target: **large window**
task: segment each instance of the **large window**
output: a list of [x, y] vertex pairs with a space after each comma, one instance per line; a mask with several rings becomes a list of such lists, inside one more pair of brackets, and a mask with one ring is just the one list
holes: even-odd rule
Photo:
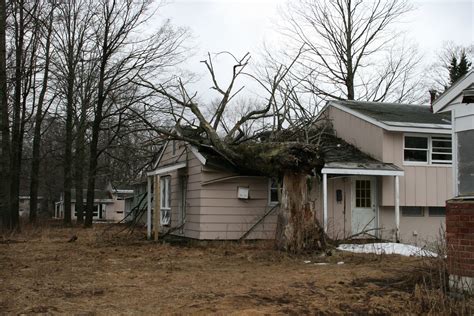
[[420, 164], [451, 164], [452, 160], [452, 144], [450, 136], [416, 136], [406, 135], [404, 138], [404, 161], [406, 162]]
[[165, 177], [161, 177], [160, 180], [160, 224], [164, 226], [170, 225], [171, 219], [171, 191], [170, 193], [171, 185], [171, 177], [167, 176]]

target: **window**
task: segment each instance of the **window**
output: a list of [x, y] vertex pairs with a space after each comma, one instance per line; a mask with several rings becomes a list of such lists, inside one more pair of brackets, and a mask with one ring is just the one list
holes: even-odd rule
[[405, 144], [404, 157], [404, 161], [427, 162], [428, 162], [428, 137], [423, 137], [405, 136]]
[[446, 212], [445, 207], [429, 207], [429, 216], [436, 217], [441, 216], [445, 216]]
[[370, 208], [372, 203], [371, 202], [371, 181], [369, 180], [357, 180], [355, 181], [356, 193], [355, 201], [356, 203], [356, 207], [365, 208]]
[[278, 180], [274, 178], [271, 178], [269, 181], [269, 204], [271, 205], [275, 205], [279, 203], [279, 194], [281, 193], [281, 189], [279, 186]]
[[451, 137], [441, 136], [431, 136], [431, 162], [441, 164], [450, 164], [452, 160], [452, 146]]
[[404, 136], [404, 161], [409, 163], [430, 164], [451, 164], [452, 160], [452, 144], [450, 136]]
[[422, 207], [408, 206], [404, 206], [406, 207], [401, 207], [402, 215], [402, 216], [409, 217], [423, 217], [424, 215], [424, 210]]
[[160, 180], [160, 224], [164, 226], [166, 226], [170, 225], [171, 219], [171, 193], [170, 191], [171, 177], [167, 176], [165, 177], [161, 177]]

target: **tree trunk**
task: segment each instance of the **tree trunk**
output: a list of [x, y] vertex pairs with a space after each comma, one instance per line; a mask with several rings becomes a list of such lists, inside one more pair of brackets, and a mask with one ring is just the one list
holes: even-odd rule
[[320, 226], [316, 219], [316, 215], [308, 197], [309, 193], [306, 174], [285, 173], [283, 180], [283, 185], [281, 197], [281, 204], [277, 222], [276, 241], [276, 247], [281, 250], [296, 253], [306, 250], [313, 250], [325, 248], [325, 239]]
[[[77, 214], [77, 224], [83, 224], [84, 220], [83, 185], [83, 169], [85, 164], [84, 153], [84, 148], [85, 144], [84, 135], [85, 113], [81, 113], [81, 118], [80, 122], [78, 122], [78, 126], [75, 145], [75, 171], [74, 175], [75, 181], [75, 199], [76, 201], [75, 206]], [[82, 119], [84, 115], [84, 122]]]
[[41, 134], [41, 127], [43, 120], [43, 104], [48, 85], [50, 58], [50, 51], [51, 37], [53, 18], [53, 14], [51, 11], [45, 48], [45, 62], [44, 75], [42, 83], [42, 89], [39, 96], [36, 114], [33, 141], [32, 161], [30, 187], [30, 211], [29, 218], [30, 222], [35, 222], [37, 215], [38, 187], [39, 183], [40, 156]]
[[73, 117], [75, 94], [74, 88], [75, 78], [74, 46], [74, 43], [68, 42], [67, 69], [67, 90], [66, 103], [66, 140], [65, 145], [64, 168], [64, 224], [71, 225], [71, 200], [72, 178], [73, 163], [72, 158], [73, 134]]
[[8, 106], [7, 89], [6, 58], [6, 4], [5, 0], [0, 0], [0, 111], [1, 155], [0, 196], [0, 226], [6, 229], [11, 229], [10, 198], [10, 147], [9, 112]]
[[92, 135], [90, 147], [90, 152], [88, 176], [86, 211], [86, 216], [84, 226], [87, 227], [92, 227], [95, 189], [95, 180], [97, 172], [98, 158], [98, 145], [100, 128], [103, 117], [103, 107], [105, 100], [105, 96], [104, 92], [105, 88], [105, 72], [107, 61], [106, 49], [108, 37], [108, 31], [106, 28], [103, 47], [103, 54], [100, 69], [98, 87], [98, 97], [97, 106], [95, 111], [95, 115], [92, 127]]
[[22, 133], [21, 120], [22, 122], [22, 104], [21, 100], [23, 72], [23, 56], [24, 34], [24, 21], [23, 12], [24, 2], [20, 0], [17, 8], [19, 16], [15, 26], [15, 63], [14, 96], [12, 130], [11, 155], [11, 161], [10, 170], [11, 174], [10, 183], [10, 198], [11, 206], [10, 208], [12, 228], [18, 228], [19, 224], [19, 193], [21, 165]]

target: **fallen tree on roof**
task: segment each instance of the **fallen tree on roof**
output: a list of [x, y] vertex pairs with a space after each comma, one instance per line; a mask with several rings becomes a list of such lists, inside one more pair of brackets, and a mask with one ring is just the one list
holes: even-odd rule
[[[222, 88], [217, 81], [211, 57], [204, 61], [212, 79], [213, 88], [221, 97], [210, 120], [203, 113], [203, 109], [195, 99], [196, 94], [189, 94], [182, 82], [178, 80], [174, 89], [170, 90], [145, 80], [139, 82], [142, 86], [153, 91], [158, 97], [165, 98], [170, 105], [169, 113], [173, 113], [177, 125], [172, 129], [161, 129], [150, 122], [146, 123], [171, 139], [183, 140], [197, 146], [214, 152], [242, 173], [258, 174], [280, 179], [281, 193], [275, 244], [277, 248], [292, 252], [300, 252], [306, 250], [325, 249], [327, 245], [327, 237], [317, 219], [315, 205], [309, 198], [310, 184], [326, 162], [335, 157], [341, 158], [345, 154], [362, 154], [335, 136], [330, 123], [327, 119], [305, 110], [286, 77], [299, 55], [287, 66], [282, 65], [275, 68], [275, 73], [271, 75], [267, 72], [266, 81], [251, 76], [266, 89], [268, 95], [263, 105], [249, 111], [236, 120], [233, 126], [228, 126], [224, 121], [226, 111], [232, 106], [232, 100], [241, 89], [233, 92], [236, 80], [239, 76], [248, 75], [244, 71], [251, 57], [247, 54], [241, 59], [234, 58], [236, 63], [233, 68], [231, 81], [226, 88]], [[258, 130], [244, 131], [241, 126], [250, 121], [260, 121], [264, 127]], [[297, 120], [293, 118], [298, 110]]]

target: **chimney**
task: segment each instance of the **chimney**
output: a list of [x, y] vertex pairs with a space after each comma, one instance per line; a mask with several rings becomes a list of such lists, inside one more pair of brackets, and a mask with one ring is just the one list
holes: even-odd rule
[[429, 89], [430, 97], [430, 104], [431, 112], [433, 112], [433, 103], [435, 100], [437, 95], [437, 91], [435, 89], [431, 89], [430, 91]]

